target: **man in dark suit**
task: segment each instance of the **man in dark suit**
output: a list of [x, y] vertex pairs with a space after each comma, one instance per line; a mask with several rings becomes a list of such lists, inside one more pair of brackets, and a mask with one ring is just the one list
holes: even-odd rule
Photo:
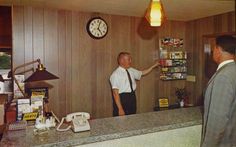
[[202, 132], [202, 138], [201, 147], [236, 147], [236, 65], [235, 60], [236, 40], [233, 36], [227, 35], [223, 35], [225, 36], [220, 36], [216, 38], [216, 45], [213, 51], [213, 59], [218, 65], [217, 70], [208, 83], [208, 85], [205, 93], [204, 108], [204, 118]]

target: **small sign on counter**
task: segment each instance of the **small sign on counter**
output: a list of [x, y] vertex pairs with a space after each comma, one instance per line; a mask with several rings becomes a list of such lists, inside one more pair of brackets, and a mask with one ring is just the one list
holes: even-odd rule
[[168, 108], [169, 106], [169, 102], [168, 98], [159, 98], [159, 107], [162, 108]]

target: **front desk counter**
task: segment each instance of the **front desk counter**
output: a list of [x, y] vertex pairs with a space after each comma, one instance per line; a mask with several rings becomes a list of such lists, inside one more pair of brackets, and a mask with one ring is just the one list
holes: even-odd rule
[[[139, 114], [132, 115], [128, 116], [114, 117], [99, 119], [90, 120], [91, 130], [86, 132], [74, 133], [70, 130], [65, 132], [58, 132], [54, 129], [52, 129], [47, 133], [40, 135], [34, 135], [33, 130], [33, 126], [29, 127], [25, 130], [4, 132], [0, 145], [1, 147], [8, 146], [26, 147], [29, 146], [63, 146], [61, 147], [70, 146], [76, 146], [80, 145], [85, 146], [94, 144], [103, 142], [139, 136], [168, 131], [182, 129], [194, 126], [200, 126], [202, 122], [202, 118], [201, 107], [192, 107], [188, 108], [184, 108], [169, 110]], [[198, 135], [200, 131], [198, 127]]]

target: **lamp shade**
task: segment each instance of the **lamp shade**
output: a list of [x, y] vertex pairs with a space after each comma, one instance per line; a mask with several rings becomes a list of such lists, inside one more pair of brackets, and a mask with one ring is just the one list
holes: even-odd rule
[[36, 69], [36, 70], [31, 76], [27, 78], [24, 82], [30, 82], [39, 81], [48, 80], [59, 79], [58, 77], [49, 72], [44, 68], [43, 70]]
[[4, 80], [1, 74], [0, 76], [0, 82], [4, 82]]
[[163, 18], [163, 11], [162, 6], [160, 0], [152, 0], [146, 14], [146, 18], [149, 22], [151, 26], [161, 26]]

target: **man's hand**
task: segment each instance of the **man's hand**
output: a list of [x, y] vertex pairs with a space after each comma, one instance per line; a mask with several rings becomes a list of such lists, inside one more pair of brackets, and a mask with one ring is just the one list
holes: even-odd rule
[[124, 116], [125, 114], [124, 110], [123, 109], [119, 109], [119, 116]]
[[149, 68], [142, 71], [142, 76], [144, 76], [151, 72], [153, 69], [160, 65], [159, 61], [156, 61], [155, 64], [154, 64], [150, 67]]
[[124, 109], [123, 108], [121, 104], [119, 93], [119, 91], [120, 90], [116, 89], [111, 90], [113, 91], [113, 96], [116, 104], [118, 108], [118, 115], [121, 116], [125, 115]]
[[159, 61], [156, 61], [152, 67], [153, 68], [155, 68], [160, 65]]

